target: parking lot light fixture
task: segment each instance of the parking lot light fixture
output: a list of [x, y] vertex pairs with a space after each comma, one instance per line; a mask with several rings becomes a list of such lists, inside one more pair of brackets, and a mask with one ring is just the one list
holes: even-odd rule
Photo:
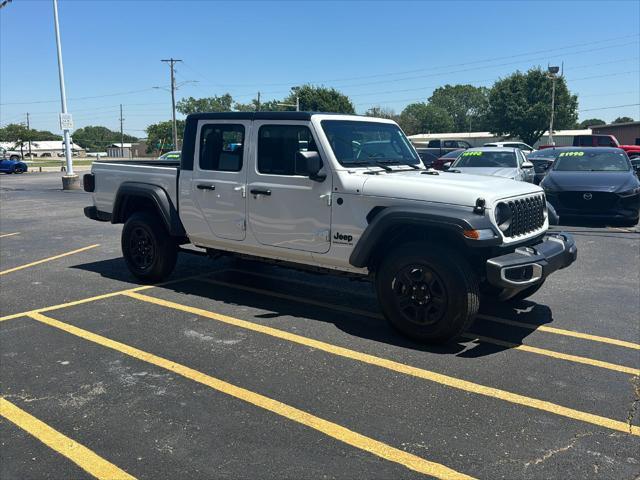
[[[59, 27], [57, 0], [53, 0], [54, 23], [56, 39], [59, 77], [61, 100], [61, 106], [62, 114], [66, 116], [67, 112], [66, 93], [65, 89], [64, 72]], [[69, 128], [63, 128], [65, 157], [66, 161], [66, 174], [62, 177], [63, 189], [76, 189], [80, 188], [78, 176], [74, 174], [72, 162]]]

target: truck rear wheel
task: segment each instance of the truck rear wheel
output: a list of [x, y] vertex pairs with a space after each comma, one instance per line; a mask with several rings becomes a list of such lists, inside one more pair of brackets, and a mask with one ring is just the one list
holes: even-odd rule
[[177, 257], [177, 245], [157, 216], [147, 212], [138, 212], [129, 217], [124, 226], [121, 239], [121, 245], [124, 258], [131, 273], [144, 282], [155, 282], [163, 280], [169, 276], [174, 269]]
[[470, 326], [479, 308], [479, 291], [478, 282], [466, 261], [459, 253], [430, 244], [414, 243], [404, 245], [394, 250], [382, 263], [376, 275], [376, 288], [380, 306], [385, 316], [392, 325], [405, 335], [417, 340], [434, 343], [443, 343], [457, 337]]

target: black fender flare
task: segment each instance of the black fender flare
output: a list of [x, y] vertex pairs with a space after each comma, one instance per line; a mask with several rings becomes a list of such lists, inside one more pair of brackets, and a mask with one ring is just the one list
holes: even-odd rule
[[156, 210], [169, 232], [173, 236], [185, 236], [186, 234], [177, 210], [173, 204], [167, 192], [161, 187], [156, 185], [137, 182], [123, 182], [118, 189], [115, 200], [111, 220], [112, 223], [124, 223], [125, 219], [125, 215], [129, 203], [132, 199], [139, 198], [149, 199], [154, 205]]
[[[453, 207], [441, 206], [435, 206], [431, 208], [401, 206], [403, 207], [386, 207], [381, 209], [373, 218], [361, 236], [350, 255], [349, 262], [354, 267], [362, 268], [368, 265], [371, 255], [384, 236], [395, 227], [408, 225], [447, 231], [452, 232], [471, 247], [483, 247], [499, 245], [501, 238], [487, 215], [473, 213], [471, 206], [466, 210]], [[482, 230], [491, 229], [494, 233], [494, 238], [486, 240], [472, 240], [464, 237], [463, 232], [467, 230]]]

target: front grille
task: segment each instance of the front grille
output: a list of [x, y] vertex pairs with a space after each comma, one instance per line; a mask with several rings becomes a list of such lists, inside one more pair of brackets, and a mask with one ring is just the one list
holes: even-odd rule
[[543, 227], [545, 219], [544, 214], [546, 206], [544, 195], [535, 196], [504, 202], [509, 208], [511, 213], [511, 220], [509, 226], [504, 232], [505, 237], [518, 237], [538, 230]]
[[561, 192], [559, 198], [562, 206], [569, 209], [588, 211], [603, 211], [612, 209], [618, 200], [618, 196], [614, 193], [604, 192], [597, 192], [577, 191], [575, 192]]

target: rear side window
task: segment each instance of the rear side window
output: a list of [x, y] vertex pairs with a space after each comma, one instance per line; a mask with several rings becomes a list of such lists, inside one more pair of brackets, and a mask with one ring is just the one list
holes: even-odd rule
[[209, 124], [202, 127], [200, 139], [200, 152], [199, 165], [201, 170], [208, 170], [236, 172], [242, 170], [244, 137], [245, 133], [243, 125], [229, 124]]
[[611, 140], [610, 138], [605, 136], [606, 137], [597, 137], [597, 145], [600, 146], [604, 146], [606, 147], [611, 146], [615, 146]]
[[306, 164], [297, 162], [297, 151], [317, 151], [316, 144], [308, 127], [295, 125], [265, 125], [259, 128], [258, 137], [257, 167], [259, 173], [277, 175], [296, 175], [307, 176]]

